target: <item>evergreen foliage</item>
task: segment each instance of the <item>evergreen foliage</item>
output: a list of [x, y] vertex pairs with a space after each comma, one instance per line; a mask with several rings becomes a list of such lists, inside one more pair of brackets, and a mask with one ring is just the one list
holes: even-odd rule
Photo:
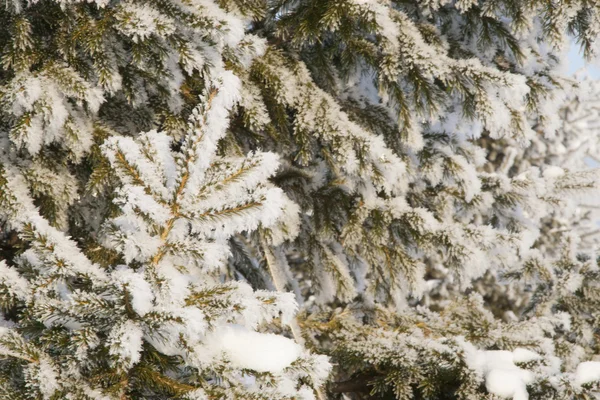
[[599, 176], [589, 163], [599, 159], [597, 85], [568, 78], [564, 72], [565, 51], [571, 35], [591, 58], [600, 26], [600, 7], [592, 1], [439, 0], [9, 0], [0, 6], [0, 309], [0, 399], [190, 399], [589, 399], [600, 396], [600, 269], [596, 260]]

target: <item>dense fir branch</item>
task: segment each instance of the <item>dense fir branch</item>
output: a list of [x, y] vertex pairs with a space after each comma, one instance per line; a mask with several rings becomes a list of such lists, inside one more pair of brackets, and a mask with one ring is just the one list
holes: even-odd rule
[[570, 37], [592, 58], [600, 28], [599, 5], [592, 1], [442, 0], [7, 0], [0, 11], [0, 399], [295, 399], [584, 399], [599, 395], [599, 344], [600, 274], [595, 252], [598, 244], [598, 173], [588, 163], [598, 159], [598, 85], [565, 77], [563, 64]]

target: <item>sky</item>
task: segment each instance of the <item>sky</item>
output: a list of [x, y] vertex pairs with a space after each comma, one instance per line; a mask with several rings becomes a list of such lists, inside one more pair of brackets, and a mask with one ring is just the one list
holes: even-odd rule
[[568, 54], [569, 60], [569, 73], [573, 74], [582, 69], [587, 67], [587, 71], [589, 75], [592, 79], [600, 79], [600, 68], [597, 61], [595, 65], [585, 62], [581, 53], [579, 46], [573, 43]]
[[[582, 72], [586, 70], [589, 77], [596, 80], [600, 79], [600, 62], [589, 63], [585, 61], [580, 50], [579, 46], [574, 43], [572, 43], [570, 50], [568, 54], [569, 62], [569, 73], [573, 75], [578, 72]], [[590, 167], [595, 168], [600, 167], [600, 164], [590, 158], [586, 158], [586, 162]], [[600, 226], [600, 220], [596, 223]]]

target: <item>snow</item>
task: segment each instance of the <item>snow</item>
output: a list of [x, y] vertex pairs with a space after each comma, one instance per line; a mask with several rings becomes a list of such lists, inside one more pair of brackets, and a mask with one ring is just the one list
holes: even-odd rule
[[529, 374], [524, 373], [517, 369], [503, 368], [494, 368], [487, 373], [486, 378], [486, 388], [489, 392], [504, 398], [511, 398], [514, 400], [527, 400], [529, 397], [526, 388], [526, 384], [531, 382], [531, 378]]
[[185, 394], [184, 399], [191, 400], [209, 400], [209, 397], [203, 389], [196, 389], [192, 391]]
[[528, 362], [540, 360], [542, 357], [538, 354], [530, 350], [522, 348], [517, 348], [512, 352], [513, 356], [513, 361], [516, 363], [526, 363]]
[[137, 209], [146, 215], [158, 224], [164, 225], [172, 216], [169, 209], [156, 201], [152, 196], [147, 194], [142, 186], [125, 185], [116, 191], [117, 200], [114, 202], [121, 202], [123, 203], [121, 207], [124, 212], [133, 214]]
[[115, 248], [123, 253], [126, 262], [128, 263], [134, 260], [142, 261], [146, 261], [156, 253], [162, 244], [160, 238], [151, 234], [147, 229], [148, 228], [143, 218], [131, 212], [132, 213], [124, 214], [109, 221], [112, 226], [117, 228], [113, 235], [106, 235], [105, 244]]
[[[168, 149], [165, 145], [163, 135], [153, 131], [142, 135], [141, 141], [146, 142], [158, 141], [161, 151], [160, 159], [164, 164], [158, 164], [144, 155], [142, 147], [131, 138], [127, 137], [114, 136], [106, 140], [102, 147], [103, 152], [115, 169], [119, 170], [127, 168], [134, 168], [140, 179], [155, 193], [165, 199], [169, 197], [170, 192], [165, 186], [165, 179], [170, 182], [164, 174], [168, 171], [172, 174], [172, 165], [174, 161], [164, 154]], [[134, 186], [135, 182], [131, 175], [127, 174], [123, 174], [121, 178], [123, 182]], [[159, 152], [158, 147], [155, 152]]]
[[549, 178], [557, 178], [562, 176], [566, 173], [565, 172], [562, 168], [555, 166], [550, 166], [546, 168], [545, 168], [543, 172], [544, 177]]
[[535, 379], [535, 375], [530, 371], [518, 367], [515, 363], [525, 363], [540, 360], [541, 356], [533, 351], [521, 348], [517, 348], [513, 351], [500, 350], [486, 351], [479, 350], [469, 343], [459, 340], [459, 342], [464, 349], [467, 365], [473, 370], [481, 374], [485, 381], [485, 385], [488, 392], [507, 399], [518, 400], [527, 400], [529, 397], [527, 389], [527, 385], [533, 383]]
[[52, 399], [56, 391], [60, 389], [59, 376], [56, 370], [49, 359], [43, 357], [39, 360], [39, 364], [36, 366], [38, 370], [37, 373], [37, 379], [39, 383], [40, 392], [41, 392], [44, 400]]
[[20, 274], [13, 268], [7, 266], [5, 261], [1, 259], [0, 264], [0, 283], [6, 286], [8, 292], [23, 301], [28, 301], [31, 296], [29, 284], [27, 280], [20, 276]]
[[122, 265], [117, 267], [115, 271], [110, 275], [114, 280], [125, 286], [128, 293], [131, 297], [131, 306], [138, 315], [143, 316], [153, 309], [154, 294], [151, 286], [144, 278], [142, 272], [136, 272], [124, 265]]
[[258, 372], [265, 372], [280, 373], [301, 355], [302, 347], [292, 340], [279, 335], [251, 331], [239, 325], [230, 325], [220, 328], [207, 337], [206, 345], [211, 352], [224, 354], [231, 363], [237, 368], [242, 368], [254, 370]]
[[23, 123], [20, 128], [13, 130], [12, 139], [16, 145], [27, 148], [32, 154], [37, 154], [43, 146], [53, 143], [61, 143], [73, 151], [75, 158], [81, 157], [92, 145], [92, 126], [86, 112], [96, 113], [105, 99], [102, 89], [83, 79], [76, 71], [65, 65], [56, 63], [34, 74], [28, 74], [20, 73], [8, 82], [2, 95], [2, 103], [6, 104], [6, 112], [18, 119], [27, 118], [27, 123]]
[[109, 335], [108, 342], [110, 347], [108, 352], [112, 355], [117, 357], [118, 365], [125, 369], [129, 369], [139, 361], [141, 357], [143, 338], [143, 332], [140, 326], [133, 321], [128, 320], [113, 328]]
[[175, 30], [175, 21], [163, 15], [157, 10], [146, 4], [138, 4], [131, 2], [123, 2], [117, 9], [115, 17], [118, 22], [116, 26], [118, 30], [125, 35], [129, 36], [136, 43], [144, 40], [154, 34], [167, 35], [172, 34]]
[[586, 384], [600, 380], [600, 362], [594, 361], [586, 361], [588, 362], [583, 362], [578, 365], [575, 374], [575, 383], [578, 385], [582, 385]]

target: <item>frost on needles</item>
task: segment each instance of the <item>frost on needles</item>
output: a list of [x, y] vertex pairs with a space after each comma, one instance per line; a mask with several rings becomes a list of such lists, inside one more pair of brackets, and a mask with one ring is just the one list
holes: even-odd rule
[[600, 272], [596, 256], [600, 204], [598, 173], [589, 166], [600, 159], [600, 84], [568, 78], [563, 64], [571, 36], [589, 57], [594, 56], [600, 9], [590, 1], [444, 0], [8, 0], [0, 6], [0, 399], [87, 400], [184, 399], [345, 400], [382, 399], [590, 399], [600, 396]]
[[[0, 352], [14, 359], [4, 366], [9, 371], [23, 367], [23, 391], [33, 398], [55, 398], [59, 395], [75, 398], [111, 398], [92, 383], [110, 383], [107, 391], [126, 397], [129, 391], [148, 397], [154, 392], [190, 398], [261, 396], [265, 398], [287, 398], [311, 391], [310, 386], [300, 384], [301, 379], [312, 385], [319, 384], [329, 368], [325, 357], [312, 355], [288, 338], [255, 331], [259, 326], [277, 319], [284, 325], [290, 322], [297, 307], [292, 294], [255, 290], [243, 281], [224, 282], [215, 273], [230, 255], [226, 239], [243, 230], [256, 230], [259, 225], [274, 232], [282, 229], [283, 214], [292, 213], [287, 219], [297, 224], [297, 209], [281, 190], [266, 181], [278, 167], [276, 154], [255, 152], [244, 158], [215, 158], [216, 145], [228, 126], [228, 112], [238, 98], [239, 80], [231, 73], [223, 72], [192, 112], [188, 129], [177, 154], [171, 150], [171, 137], [156, 131], [140, 134], [134, 139], [117, 135], [106, 139], [100, 149], [107, 160], [116, 186], [111, 196], [114, 210], [97, 231], [101, 244], [122, 262], [108, 268], [87, 258], [70, 238], [43, 219], [27, 190], [27, 183], [19, 169], [10, 165], [10, 155], [6, 155], [2, 176], [5, 190], [2, 197], [3, 215], [30, 245], [15, 258], [16, 267], [2, 263], [2, 283], [6, 300], [26, 303], [28, 310], [18, 324], [6, 321], [0, 335]], [[220, 380], [232, 382], [225, 387], [202, 386], [198, 374], [206, 370], [216, 370]], [[19, 379], [4, 382], [6, 394], [20, 389]], [[250, 384], [245, 370], [256, 371]]]

